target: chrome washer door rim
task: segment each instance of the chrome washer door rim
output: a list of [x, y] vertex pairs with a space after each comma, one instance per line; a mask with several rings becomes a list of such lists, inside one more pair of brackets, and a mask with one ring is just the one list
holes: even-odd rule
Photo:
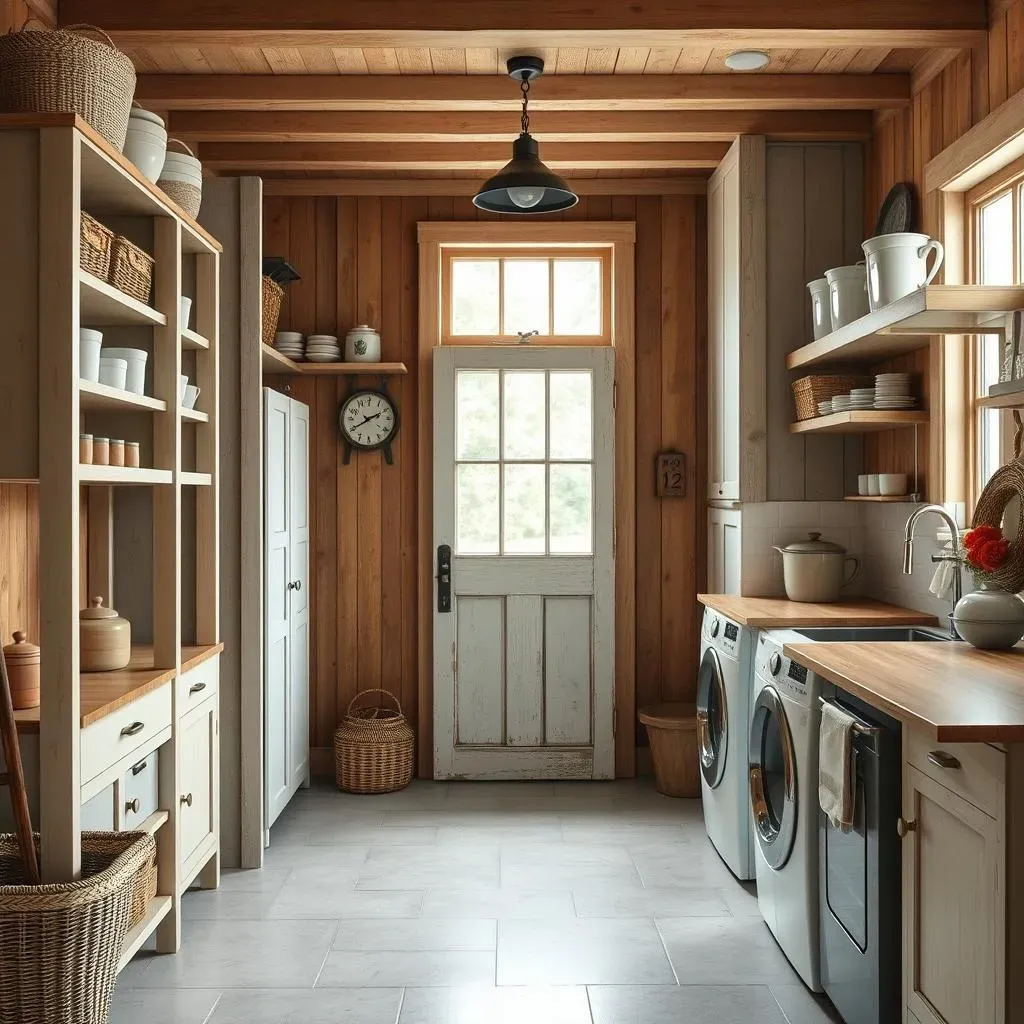
[[[769, 866], [776, 870], [782, 868], [788, 860], [795, 844], [798, 810], [798, 793], [795, 754], [789, 723], [782, 700], [774, 686], [765, 686], [758, 695], [752, 715], [749, 762], [749, 783], [753, 820], [760, 850]], [[777, 724], [781, 751], [784, 787], [781, 816], [775, 816], [766, 788], [765, 737], [769, 721], [774, 717]]]
[[[699, 754], [702, 774], [709, 787], [713, 789], [720, 785], [724, 776], [728, 752], [728, 708], [727, 695], [719, 657], [714, 647], [708, 647], [703, 655], [698, 675], [697, 710], [697, 726]], [[716, 701], [717, 707], [712, 707], [712, 699]], [[717, 732], [718, 744], [714, 743]]]

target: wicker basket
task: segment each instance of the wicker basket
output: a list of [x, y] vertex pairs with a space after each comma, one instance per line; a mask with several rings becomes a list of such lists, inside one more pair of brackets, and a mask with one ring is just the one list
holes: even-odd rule
[[262, 281], [262, 343], [272, 345], [275, 338], [284, 296], [284, 291], [281, 285], [264, 275]]
[[86, 212], [82, 210], [80, 225], [80, 248], [79, 263], [81, 268], [103, 281], [107, 281], [109, 275], [111, 262], [111, 251], [115, 234]]
[[[46, 31], [23, 28], [19, 31], [0, 36], [0, 109], [6, 112], [74, 112], [80, 116], [119, 151], [123, 150], [136, 80], [135, 70], [130, 59], [116, 48], [108, 35], [100, 29], [84, 24]], [[83, 32], [91, 32], [101, 37], [102, 41], [85, 36]]]
[[[370, 689], [356, 695], [349, 704], [345, 719], [334, 734], [336, 777], [338, 788], [351, 793], [385, 793], [404, 788], [412, 781], [413, 773], [414, 734], [403, 713], [398, 699], [385, 689]], [[395, 704], [395, 709], [382, 706], [356, 707], [358, 703], [370, 694], [382, 694]]]
[[202, 193], [200, 189], [187, 182], [181, 182], [161, 180], [158, 183], [160, 189], [183, 211], [193, 219], [197, 217], [201, 207]]
[[134, 883], [141, 866], [156, 855], [153, 837], [141, 832], [101, 833], [82, 832], [82, 878], [76, 882], [26, 886], [17, 840], [12, 834], [0, 837], [0, 1024], [100, 1024], [107, 1021], [124, 938], [128, 931]]
[[[1004, 535], [1015, 537], [1010, 543], [1007, 557], [1003, 564], [994, 571], [985, 573], [985, 582], [1011, 593], [1018, 593], [1024, 590], [1024, 458], [1019, 456], [995, 472], [979, 497], [972, 521], [972, 527], [990, 525], [1003, 528]], [[1017, 523], [1003, 522], [1007, 508], [1016, 497]]]
[[143, 303], [148, 305], [151, 296], [154, 258], [123, 236], [115, 235], [112, 246], [110, 271], [108, 281], [116, 288]]
[[819, 417], [818, 404], [839, 395], [848, 393], [854, 388], [869, 386], [873, 378], [861, 375], [810, 375], [793, 382], [792, 386], [798, 422]]
[[143, 863], [135, 877], [133, 886], [130, 916], [128, 926], [129, 930], [134, 927], [145, 917], [150, 901], [157, 895], [158, 879], [158, 870], [155, 849], [153, 855]]

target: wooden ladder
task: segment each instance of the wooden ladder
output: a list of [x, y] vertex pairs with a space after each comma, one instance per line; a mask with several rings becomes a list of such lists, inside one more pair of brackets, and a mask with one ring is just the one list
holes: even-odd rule
[[40, 876], [24, 779], [22, 763], [9, 681], [4, 657], [0, 652], [0, 739], [7, 771], [0, 773], [0, 784], [10, 787], [17, 838], [28, 885], [40, 885]]

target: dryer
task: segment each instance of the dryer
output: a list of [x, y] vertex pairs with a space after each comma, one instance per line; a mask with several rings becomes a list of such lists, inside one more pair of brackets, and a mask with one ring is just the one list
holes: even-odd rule
[[754, 879], [754, 845], [747, 787], [747, 741], [750, 719], [752, 660], [756, 631], [732, 621], [708, 607], [703, 618], [701, 655], [697, 683], [697, 714], [703, 812], [707, 834], [724, 862], [738, 879], [745, 881]]

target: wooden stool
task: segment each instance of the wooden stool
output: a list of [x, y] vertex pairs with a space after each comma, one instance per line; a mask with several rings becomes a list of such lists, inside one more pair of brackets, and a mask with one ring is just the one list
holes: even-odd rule
[[650, 743], [657, 790], [668, 797], [697, 798], [701, 795], [701, 780], [697, 734], [696, 704], [683, 703], [663, 703], [639, 709], [638, 718], [646, 726]]

